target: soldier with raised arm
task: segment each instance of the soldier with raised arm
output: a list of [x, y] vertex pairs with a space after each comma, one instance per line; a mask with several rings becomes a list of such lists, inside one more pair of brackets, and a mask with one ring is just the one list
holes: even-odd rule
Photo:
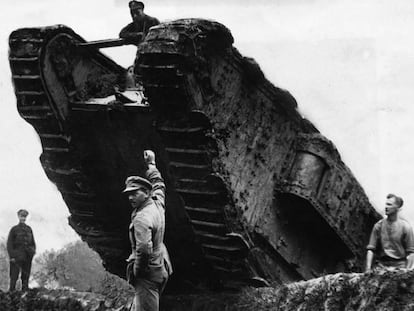
[[148, 167], [145, 178], [138, 176], [129, 176], [125, 181], [126, 186], [123, 192], [127, 194], [132, 209], [131, 222], [129, 229], [129, 234], [131, 243], [132, 253], [128, 260], [129, 261], [127, 272], [128, 281], [134, 286], [135, 290], [134, 306], [133, 310], [159, 310], [159, 297], [163, 290], [172, 271], [171, 263], [169, 257], [167, 249], [163, 242], [165, 229], [165, 185], [162, 177], [155, 164], [155, 153], [149, 149], [144, 152], [144, 160]]

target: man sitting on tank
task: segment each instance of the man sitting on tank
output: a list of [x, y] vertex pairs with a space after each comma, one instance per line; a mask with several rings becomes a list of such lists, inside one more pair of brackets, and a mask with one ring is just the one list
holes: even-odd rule
[[389, 267], [414, 269], [414, 235], [411, 225], [405, 220], [398, 216], [403, 203], [403, 199], [393, 194], [388, 194], [386, 198], [385, 210], [386, 218], [380, 220], [374, 225], [367, 248], [366, 271], [370, 271], [373, 265], [375, 255], [377, 268], [385, 268]]
[[133, 21], [122, 29], [118, 37], [123, 38], [132, 43], [137, 44], [141, 42], [148, 32], [151, 27], [159, 24], [159, 20], [157, 18], [149, 16], [144, 13], [144, 3], [139, 1], [133, 0], [129, 2], [129, 6], [131, 15]]

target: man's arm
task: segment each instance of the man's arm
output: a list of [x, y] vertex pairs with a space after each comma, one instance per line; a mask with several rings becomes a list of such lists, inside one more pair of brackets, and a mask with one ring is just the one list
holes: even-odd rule
[[158, 19], [154, 17], [153, 16], [150, 23], [150, 27], [149, 28], [156, 25], [159, 25], [160, 23]]
[[370, 271], [372, 268], [372, 264], [374, 256], [374, 252], [371, 250], [367, 250], [366, 262], [366, 266], [365, 271]]
[[413, 231], [411, 226], [407, 223], [406, 230], [404, 237], [404, 242], [405, 250], [408, 255], [407, 256], [407, 264], [406, 268], [409, 269], [414, 269], [414, 236]]
[[153, 151], [149, 150], [145, 150], [144, 153], [144, 160], [148, 167], [148, 169], [146, 172], [146, 176], [149, 181], [150, 181], [153, 187], [152, 191], [152, 195], [157, 197], [157, 198], [164, 206], [165, 202], [165, 184], [163, 179], [160, 173], [156, 167], [155, 160], [155, 155]]
[[372, 269], [372, 265], [374, 257], [374, 251], [376, 250], [377, 246], [377, 242], [379, 237], [378, 234], [379, 234], [378, 230], [379, 226], [379, 222], [374, 225], [374, 227], [371, 233], [369, 243], [367, 247], [366, 264], [366, 266], [365, 271], [369, 271]]
[[33, 232], [31, 228], [30, 227], [31, 239], [30, 244], [30, 248], [33, 254], [33, 256], [36, 252], [36, 244], [34, 238]]
[[144, 28], [143, 30], [144, 34], [144, 38], [148, 33], [150, 28], [159, 24], [160, 24], [159, 20], [157, 18], [147, 15], [145, 17]]
[[13, 227], [8, 234], [7, 243], [7, 251], [9, 255], [10, 261], [15, 261], [15, 257], [14, 259], [15, 254], [14, 247], [15, 249], [14, 242], [14, 232]]
[[126, 39], [130, 41], [139, 42], [142, 40], [143, 34], [144, 33], [135, 31], [133, 22], [131, 23], [126, 26], [120, 31], [119, 36], [121, 38]]
[[406, 268], [411, 270], [414, 269], [414, 253], [410, 253], [407, 257], [407, 264]]
[[151, 229], [145, 218], [146, 217], [136, 217], [133, 221], [134, 231], [136, 244], [135, 251], [134, 271], [134, 275], [137, 276], [142, 269], [147, 266], [149, 257], [153, 250]]

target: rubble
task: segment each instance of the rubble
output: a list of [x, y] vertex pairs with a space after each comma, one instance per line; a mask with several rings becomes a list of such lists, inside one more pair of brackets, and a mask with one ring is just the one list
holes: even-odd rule
[[[245, 287], [240, 292], [217, 293], [213, 292], [189, 295], [166, 295], [161, 298], [161, 310], [188, 311], [222, 311], [267, 310], [290, 311], [294, 310], [331, 311], [371, 311], [390, 311], [394, 310], [405, 311], [414, 310], [414, 271], [407, 271], [402, 269], [383, 271], [377, 271], [366, 273], [340, 273], [328, 275], [314, 279], [287, 284], [274, 288], [270, 287], [260, 288]], [[61, 290], [33, 289], [27, 292], [0, 293], [0, 310], [47, 310], [116, 311], [128, 310], [132, 302], [132, 292], [122, 292], [110, 298], [99, 294]]]
[[267, 310], [290, 311], [294, 310], [331, 311], [371, 311], [414, 310], [414, 271], [401, 270], [378, 271], [366, 273], [337, 273], [305, 281], [288, 284], [275, 288], [245, 288], [239, 293], [233, 296], [213, 295], [199, 299], [192, 297], [175, 297], [175, 299], [164, 299], [164, 310], [172, 310], [179, 311], [190, 310], [211, 311], [215, 310], [240, 311], [254, 310], [258, 311]]
[[36, 310], [40, 311], [52, 310], [56, 311], [63, 310], [96, 311], [104, 311], [108, 310], [115, 311], [127, 311], [132, 303], [132, 296], [131, 292], [127, 293], [119, 293], [115, 298], [109, 298], [102, 295], [88, 292], [78, 292], [67, 290], [32, 289], [26, 292], [18, 291], [4, 293], [0, 291], [0, 310], [5, 311]]

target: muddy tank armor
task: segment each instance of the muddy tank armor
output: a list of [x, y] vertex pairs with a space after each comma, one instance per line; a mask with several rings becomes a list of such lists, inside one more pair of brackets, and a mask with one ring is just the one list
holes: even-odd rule
[[143, 42], [138, 46], [135, 69], [142, 82], [150, 105], [132, 104], [103, 104], [92, 99], [112, 95], [115, 84], [122, 89], [126, 70], [95, 49], [81, 47], [86, 41], [65, 26], [20, 29], [11, 33], [9, 58], [19, 114], [38, 132], [43, 149], [40, 159], [46, 175], [57, 186], [70, 212], [69, 224], [101, 257], [108, 271], [124, 276], [125, 260], [129, 256], [128, 229], [131, 208], [122, 192], [125, 178], [130, 175], [144, 174], [145, 166], [141, 157], [143, 149], [152, 149], [156, 152], [158, 166], [167, 183], [166, 242], [176, 270], [169, 287], [179, 291], [208, 286], [215, 288], [278, 283], [311, 278], [327, 273], [347, 270], [353, 264], [356, 269], [361, 268], [370, 229], [380, 216], [370, 204], [362, 188], [342, 161], [334, 145], [297, 111], [296, 101], [288, 92], [274, 86], [267, 80], [254, 60], [243, 56], [232, 46], [233, 38], [228, 29], [216, 22], [197, 19], [184, 19], [161, 24], [152, 28]]

